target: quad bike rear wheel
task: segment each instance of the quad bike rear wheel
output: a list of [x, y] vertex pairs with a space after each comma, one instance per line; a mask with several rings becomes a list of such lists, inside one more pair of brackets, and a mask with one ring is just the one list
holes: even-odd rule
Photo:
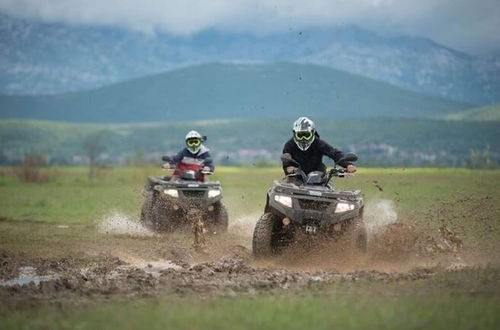
[[144, 201], [142, 206], [141, 209], [140, 217], [140, 221], [142, 225], [149, 229], [153, 229], [153, 225], [151, 219], [151, 213], [152, 197], [148, 196]]

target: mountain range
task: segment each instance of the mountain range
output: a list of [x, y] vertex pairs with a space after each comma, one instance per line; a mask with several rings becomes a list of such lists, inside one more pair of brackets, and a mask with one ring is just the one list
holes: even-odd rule
[[270, 64], [205, 64], [140, 78], [87, 91], [38, 96], [26, 95], [0, 95], [0, 118], [14, 118], [103, 123], [146, 122], [162, 122], [219, 119], [291, 119], [304, 115], [319, 119], [415, 118], [438, 118], [470, 108], [467, 104], [419, 94], [382, 82], [317, 65], [290, 63]]
[[500, 57], [476, 57], [445, 47], [428, 39], [405, 36], [383, 36], [370, 31], [351, 26], [323, 29], [312, 29], [298, 30], [290, 28], [287, 32], [264, 36], [258, 36], [236, 32], [230, 33], [209, 30], [187, 37], [179, 37], [160, 32], [147, 34], [140, 32], [111, 27], [39, 22], [13, 18], [0, 13], [0, 92], [6, 94], [55, 94], [92, 89], [119, 82], [194, 65], [217, 62], [224, 63], [273, 63], [282, 61], [309, 64], [317, 64], [382, 81], [420, 93], [475, 104], [488, 104], [500, 102]]

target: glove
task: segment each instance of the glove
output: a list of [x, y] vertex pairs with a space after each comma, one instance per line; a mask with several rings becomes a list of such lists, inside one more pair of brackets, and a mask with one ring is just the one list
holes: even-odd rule
[[353, 165], [351, 164], [347, 166], [347, 172], [349, 173], [353, 173], [357, 171], [357, 169], [355, 165]]

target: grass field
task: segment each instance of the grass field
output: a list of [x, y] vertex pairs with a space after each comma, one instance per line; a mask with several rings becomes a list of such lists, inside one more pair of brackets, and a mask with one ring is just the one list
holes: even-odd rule
[[[465, 276], [456, 274], [443, 278], [417, 283], [410, 287], [400, 283], [340, 283], [321, 290], [311, 288], [308, 292], [271, 295], [266, 294], [251, 297], [199, 299], [195, 297], [178, 298], [166, 296], [153, 300], [143, 300], [85, 306], [81, 308], [41, 308], [34, 311], [22, 311], [13, 313], [4, 320], [4, 328], [47, 329], [215, 329], [436, 329], [497, 329], [500, 325], [500, 299], [497, 288], [493, 287], [493, 281], [498, 281], [499, 270], [469, 271]], [[490, 282], [492, 286], [476, 285], [477, 280]], [[456, 284], [466, 283], [464, 287]]]
[[[335, 281], [298, 290], [265, 291], [218, 295], [178, 294], [168, 291], [146, 298], [121, 296], [114, 299], [72, 299], [47, 306], [36, 304], [14, 309], [11, 297], [0, 296], [0, 306], [7, 308], [0, 313], [0, 328], [51, 329], [139, 328], [162, 329], [253, 329], [257, 328], [322, 329], [412, 329], [423, 328], [446, 329], [495, 329], [500, 327], [500, 232], [500, 171], [481, 171], [446, 169], [362, 169], [356, 176], [337, 182], [339, 188], [362, 189], [368, 205], [381, 200], [392, 200], [399, 221], [418, 224], [434, 234], [444, 222], [463, 239], [465, 251], [475, 252], [462, 256], [471, 266], [461, 270], [443, 272], [427, 279], [383, 281], [372, 280], [350, 281]], [[136, 220], [142, 200], [141, 189], [147, 175], [161, 174], [157, 168], [113, 168], [102, 170], [100, 179], [90, 183], [85, 168], [60, 168], [47, 170], [55, 175], [52, 181], [40, 184], [20, 182], [4, 168], [0, 180], [0, 252], [22, 255], [27, 258], [61, 258], [113, 251], [140, 255], [151, 246], [162, 246], [164, 238], [100, 234], [95, 229], [96, 222], [115, 211]], [[222, 182], [231, 223], [245, 216], [258, 216], [263, 207], [266, 191], [273, 181], [281, 177], [280, 168], [218, 168], [216, 179]]]
[[[23, 183], [4, 170], [0, 178], [1, 216], [8, 219], [52, 223], [91, 223], [98, 217], [114, 209], [131, 216], [138, 215], [142, 199], [141, 191], [147, 175], [160, 175], [164, 172], [155, 168], [112, 168], [101, 170], [99, 180], [88, 181], [86, 168], [73, 167], [47, 170], [55, 176], [51, 182], [41, 184], [33, 183]], [[336, 180], [336, 186], [340, 189], [361, 189], [367, 200], [388, 198], [397, 202], [397, 211], [406, 218], [443, 203], [475, 196], [491, 199], [491, 205], [498, 205], [500, 195], [497, 190], [500, 171], [455, 169], [379, 169], [367, 168], [359, 171], [355, 176]], [[211, 179], [221, 181], [224, 189], [224, 199], [233, 217], [262, 211], [265, 201], [265, 194], [272, 182], [283, 177], [279, 168], [257, 168], [221, 167]]]

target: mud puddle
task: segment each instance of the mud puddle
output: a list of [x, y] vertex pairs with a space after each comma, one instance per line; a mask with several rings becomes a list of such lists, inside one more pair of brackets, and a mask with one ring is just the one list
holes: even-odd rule
[[38, 285], [42, 282], [57, 280], [58, 276], [55, 274], [39, 276], [36, 272], [36, 268], [28, 266], [19, 268], [19, 276], [13, 279], [2, 281], [0, 281], [0, 286], [8, 287], [17, 286], [22, 286], [33, 283], [34, 285]]

